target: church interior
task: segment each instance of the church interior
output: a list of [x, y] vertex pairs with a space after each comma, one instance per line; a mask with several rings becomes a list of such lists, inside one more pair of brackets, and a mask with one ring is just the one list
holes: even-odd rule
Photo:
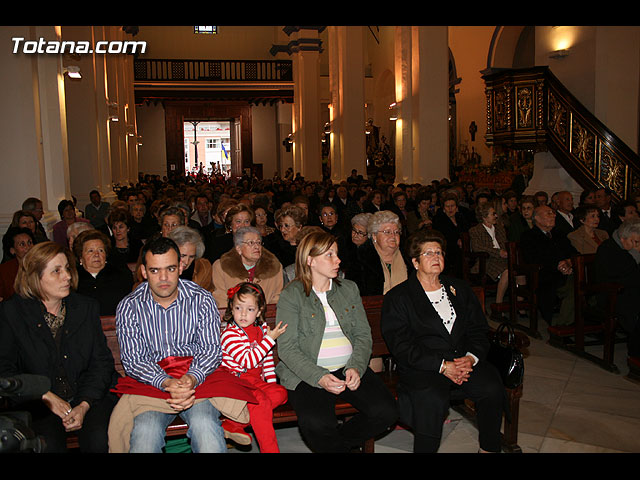
[[[0, 234], [4, 234], [26, 197], [40, 198], [43, 209], [42, 224], [48, 233], [60, 219], [59, 201], [74, 198], [80, 207], [89, 203], [92, 190], [98, 190], [106, 202], [117, 201], [118, 191], [136, 185], [145, 174], [171, 180], [192, 174], [221, 172], [231, 180], [246, 176], [260, 179], [283, 178], [288, 170], [310, 182], [343, 183], [354, 170], [365, 178], [385, 177], [390, 183], [428, 185], [444, 179], [504, 193], [523, 181], [519, 194], [571, 192], [576, 207], [583, 191], [607, 188], [615, 202], [637, 201], [640, 189], [640, 26], [442, 26], [272, 26], [109, 26], [71, 25], [63, 26], [0, 26], [0, 77], [2, 105], [3, 182], [0, 191]], [[583, 355], [553, 345], [545, 323], [540, 318], [537, 335], [530, 335], [525, 354], [525, 377], [519, 413], [518, 443], [524, 453], [607, 453], [640, 451], [640, 381], [631, 377], [625, 342], [616, 343], [607, 369]], [[475, 422], [451, 409], [440, 452], [469, 453], [479, 450]], [[376, 442], [376, 453], [411, 453], [411, 434], [399, 427]], [[308, 452], [295, 426], [276, 429], [282, 453]], [[225, 130], [223, 137], [206, 137], [205, 124]], [[598, 357], [602, 345], [585, 348]]]

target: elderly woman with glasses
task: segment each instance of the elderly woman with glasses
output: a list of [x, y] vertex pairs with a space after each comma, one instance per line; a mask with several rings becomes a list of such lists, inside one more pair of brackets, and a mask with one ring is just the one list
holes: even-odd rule
[[408, 279], [388, 292], [384, 298], [381, 319], [381, 332], [395, 361], [399, 379], [399, 397], [400, 421], [412, 427], [414, 434], [414, 452], [435, 453], [439, 448], [444, 421], [448, 414], [451, 400], [469, 398], [474, 401], [477, 413], [480, 450], [490, 452], [499, 452], [501, 448], [500, 424], [505, 406], [505, 391], [498, 371], [485, 359], [489, 349], [487, 321], [477, 298], [467, 283], [444, 274], [446, 240], [439, 232], [431, 230], [419, 230], [408, 239], [408, 254], [412, 260], [412, 271]]
[[342, 260], [341, 269], [345, 272], [351, 269], [355, 268], [354, 263], [357, 262], [357, 249], [367, 241], [368, 237], [368, 223], [372, 213], [360, 213], [355, 215], [351, 219], [351, 236], [343, 242], [342, 251], [340, 252]]
[[277, 303], [283, 286], [283, 269], [281, 264], [272, 252], [263, 247], [261, 232], [256, 227], [248, 226], [237, 229], [233, 235], [234, 247], [214, 262], [212, 270], [214, 286], [213, 295], [218, 305], [226, 305], [228, 300], [227, 295], [228, 289], [242, 282], [250, 282], [260, 285], [264, 293], [267, 304]]
[[400, 219], [394, 212], [384, 210], [375, 213], [370, 217], [367, 228], [369, 238], [356, 249], [356, 259], [346, 273], [345, 277], [356, 282], [362, 296], [382, 295], [398, 284], [406, 280], [410, 265], [409, 261], [403, 254], [401, 248], [401, 241], [402, 231]]

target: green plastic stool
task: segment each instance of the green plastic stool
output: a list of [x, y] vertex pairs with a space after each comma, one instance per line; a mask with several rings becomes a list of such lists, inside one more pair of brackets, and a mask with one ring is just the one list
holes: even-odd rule
[[184, 437], [171, 438], [166, 441], [165, 450], [166, 453], [191, 453], [192, 451], [188, 439], [185, 435]]

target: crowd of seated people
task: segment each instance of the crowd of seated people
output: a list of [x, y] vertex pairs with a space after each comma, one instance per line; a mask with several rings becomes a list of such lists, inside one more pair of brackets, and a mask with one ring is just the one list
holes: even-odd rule
[[[384, 295], [413, 278], [417, 271], [430, 271], [417, 249], [414, 236], [419, 232], [436, 232], [443, 278], [462, 279], [462, 234], [469, 234], [471, 250], [488, 253], [486, 280], [497, 285], [496, 303], [507, 300], [507, 241], [516, 242], [525, 262], [540, 264], [539, 310], [547, 325], [568, 325], [573, 322], [572, 255], [581, 254], [616, 255], [616, 262], [626, 262], [632, 283], [637, 278], [640, 259], [637, 229], [629, 227], [639, 221], [637, 196], [615, 206], [607, 189], [583, 192], [577, 203], [570, 192], [537, 192], [533, 195], [520, 195], [511, 190], [504, 192], [441, 180], [427, 185], [394, 184], [379, 177], [371, 181], [357, 176], [334, 185], [331, 181], [310, 182], [299, 176], [232, 183], [218, 178], [184, 178], [165, 180], [147, 174], [135, 185], [120, 190], [111, 202], [104, 202], [99, 191], [92, 191], [82, 218], [71, 200], [62, 200], [57, 207], [61, 219], [47, 236], [42, 225], [42, 201], [28, 198], [15, 214], [3, 241], [3, 261], [0, 266], [1, 300], [6, 301], [15, 295], [13, 283], [25, 255], [34, 245], [51, 240], [67, 249], [74, 275], [73, 289], [80, 295], [96, 298], [100, 315], [113, 315], [119, 302], [143, 283], [141, 251], [144, 244], [162, 236], [173, 240], [180, 250], [180, 278], [192, 281], [212, 294], [218, 306], [226, 307], [228, 290], [243, 281], [260, 285], [268, 304], [277, 304], [285, 287], [295, 280], [300, 243], [309, 233], [331, 233], [341, 262], [335, 281], [353, 282], [361, 296]], [[625, 312], [624, 330], [638, 332], [637, 311]], [[407, 251], [410, 239], [414, 239], [412, 254]], [[603, 268], [601, 277], [612, 278]], [[637, 354], [637, 340], [630, 352]]]

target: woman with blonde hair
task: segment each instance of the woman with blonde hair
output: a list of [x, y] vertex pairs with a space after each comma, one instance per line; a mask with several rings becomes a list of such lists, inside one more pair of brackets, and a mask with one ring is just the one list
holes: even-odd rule
[[[277, 340], [279, 361], [276, 371], [281, 383], [288, 391], [289, 400], [297, 414], [299, 429], [314, 452], [348, 452], [353, 448], [362, 445], [366, 439], [382, 433], [396, 422], [397, 416], [395, 400], [382, 382], [368, 367], [372, 346], [371, 331], [357, 286], [351, 281], [338, 279], [340, 261], [335, 237], [329, 233], [313, 231], [302, 238], [296, 251], [296, 278], [283, 289], [277, 307], [276, 323], [288, 324], [287, 329]], [[335, 415], [335, 405], [338, 400], [346, 400], [360, 412], [339, 425]]]
[[28, 412], [32, 419], [31, 427], [36, 434], [44, 438], [46, 452], [65, 452], [67, 432], [77, 432], [81, 451], [106, 453], [108, 449], [107, 432], [110, 414], [118, 398], [110, 392], [117, 378], [113, 357], [102, 330], [97, 300], [74, 293], [78, 280], [74, 259], [68, 249], [55, 242], [43, 242], [36, 245], [25, 255], [15, 281], [15, 294], [8, 300], [0, 303], [0, 377], [13, 377], [19, 375], [34, 375], [47, 377], [49, 385], [37, 398], [24, 399], [19, 408]]

